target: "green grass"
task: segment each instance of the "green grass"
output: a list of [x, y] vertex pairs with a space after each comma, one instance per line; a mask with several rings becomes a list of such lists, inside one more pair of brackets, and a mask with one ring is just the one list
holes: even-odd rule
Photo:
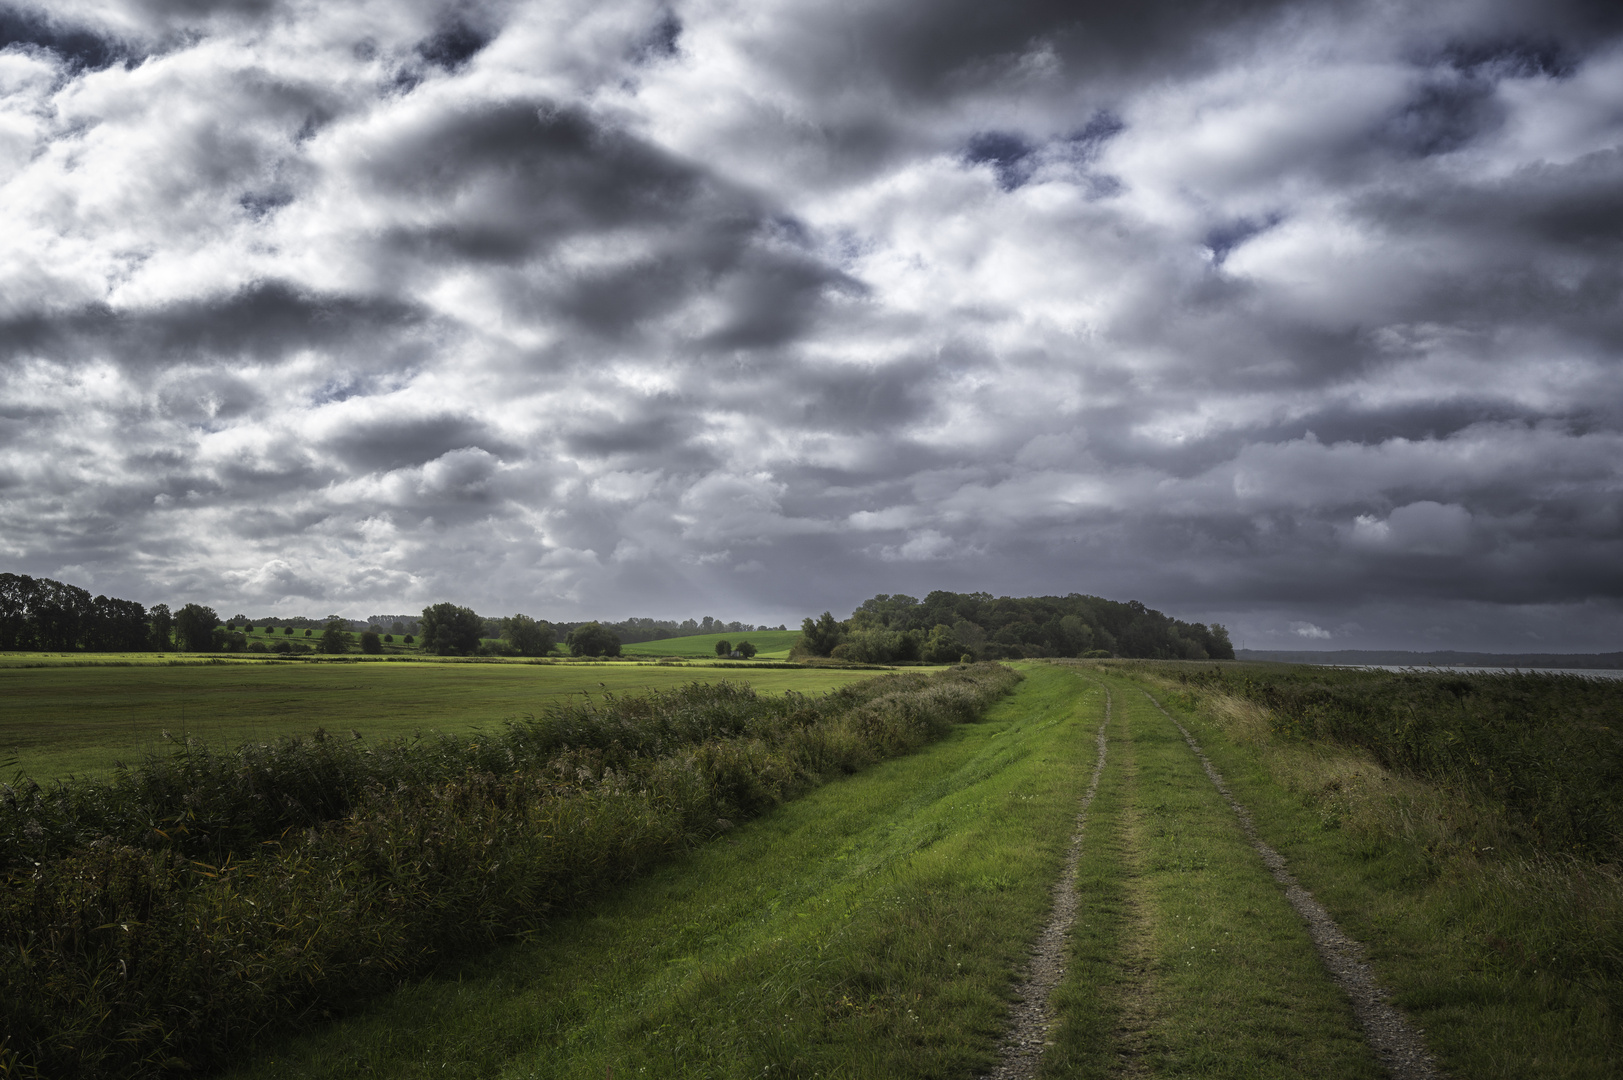
[[260, 1047], [233, 1077], [598, 1077], [875, 1077], [968, 1077], [987, 1067], [1004, 1018], [1011, 974], [1043, 920], [1081, 790], [1092, 766], [1092, 736], [1103, 699], [1065, 672], [1038, 670], [983, 723], [959, 726], [935, 745], [818, 790], [692, 853], [583, 915], [560, 921], [530, 940], [399, 992], [317, 1033]]
[[716, 658], [715, 647], [718, 642], [725, 640], [736, 646], [739, 642], [747, 640], [757, 647], [757, 659], [785, 659], [801, 633], [797, 630], [782, 631], [768, 630], [737, 633], [725, 633], [698, 635], [623, 645], [623, 652], [630, 655], [639, 655], [702, 658]]
[[1381, 766], [1367, 750], [1278, 735], [1274, 718], [1256, 704], [1204, 690], [1195, 696], [1164, 672], [1139, 674], [1195, 734], [1240, 801], [1252, 811], [1260, 836], [1289, 860], [1293, 872], [1349, 934], [1366, 944], [1376, 977], [1422, 1030], [1428, 1045], [1451, 1075], [1509, 1080], [1528, 1076], [1597, 1079], [1616, 1075], [1623, 989], [1623, 886], [1615, 867], [1528, 847], [1503, 810], [1470, 789], [1449, 789]]
[[[119, 663], [126, 657], [99, 658], [96, 664], [80, 653], [75, 664], [54, 655], [49, 666], [0, 666], [0, 760], [16, 757], [17, 767], [41, 781], [71, 774], [106, 774], [119, 759], [129, 762], [164, 748], [163, 732], [226, 743], [268, 740], [281, 735], [358, 730], [371, 739], [425, 732], [454, 732], [498, 724], [502, 719], [539, 713], [548, 701], [579, 694], [626, 693], [668, 688], [706, 676], [692, 667], [603, 662], [568, 664], [365, 661], [234, 661], [222, 663]], [[746, 674], [757, 691], [817, 693], [873, 676], [874, 672], [821, 669], [764, 669]], [[13, 665], [44, 662], [42, 654], [9, 654]], [[744, 673], [727, 668], [713, 675], [736, 680]]]
[[1372, 1078], [1382, 1075], [1343, 994], [1326, 973], [1299, 920], [1179, 733], [1134, 684], [1107, 678], [1115, 702], [1105, 770], [1090, 816], [1078, 876], [1081, 901], [1068, 971], [1055, 1002], [1061, 1021], [1041, 1075], [1047, 1079], [1117, 1076], [1122, 1066], [1156, 1076], [1290, 1078], [1309, 1076]]

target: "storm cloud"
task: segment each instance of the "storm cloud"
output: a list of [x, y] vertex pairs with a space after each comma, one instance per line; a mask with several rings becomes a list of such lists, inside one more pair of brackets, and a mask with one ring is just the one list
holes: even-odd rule
[[1616, 4], [1503, 0], [1094, 4], [772, 0], [373, 0], [335, 6], [298, 0], [0, 0], [0, 553], [7, 568], [122, 596], [264, 614], [398, 612], [441, 600], [549, 618], [702, 615], [777, 624], [888, 592], [1095, 593], [1226, 625], [1241, 645], [1601, 651], [1623, 640], [1623, 26]]

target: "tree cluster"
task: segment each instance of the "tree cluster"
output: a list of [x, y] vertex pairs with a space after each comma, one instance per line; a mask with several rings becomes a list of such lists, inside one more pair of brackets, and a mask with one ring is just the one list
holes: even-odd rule
[[622, 641], [612, 630], [596, 622], [589, 622], [578, 626], [567, 635], [566, 643], [571, 655], [592, 657], [603, 656], [620, 656]]
[[1234, 659], [1233, 648], [1223, 625], [1182, 622], [1134, 601], [1121, 602], [1073, 593], [1063, 597], [995, 598], [986, 593], [959, 594], [936, 590], [922, 601], [906, 595], [880, 594], [861, 604], [846, 621], [838, 621], [827, 611], [818, 619], [806, 618], [792, 655], [877, 663], [912, 661], [948, 663], [967, 655], [987, 660], [1045, 657], [1111, 656], [1164, 659]]
[[55, 580], [7, 573], [0, 575], [0, 650], [108, 651], [147, 651], [156, 647], [146, 608], [138, 602], [90, 594], [87, 590]]

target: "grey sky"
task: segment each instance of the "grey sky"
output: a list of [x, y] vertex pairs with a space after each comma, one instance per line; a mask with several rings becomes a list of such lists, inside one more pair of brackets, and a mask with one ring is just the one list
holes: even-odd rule
[[1623, 11], [1614, 2], [1062, 3], [573, 0], [490, 2], [258, 0], [0, 0], [0, 414], [0, 563], [117, 595], [256, 613], [394, 612], [441, 600], [550, 618], [701, 615], [776, 623], [887, 592], [1094, 593], [1230, 625], [1237, 645], [1615, 650], [1623, 640]]

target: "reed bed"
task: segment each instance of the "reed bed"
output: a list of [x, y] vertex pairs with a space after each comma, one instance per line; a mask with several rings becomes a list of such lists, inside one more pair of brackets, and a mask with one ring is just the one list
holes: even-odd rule
[[191, 744], [124, 770], [105, 783], [0, 788], [0, 856], [8, 879], [0, 910], [0, 1075], [67, 1077], [145, 1076], [215, 1067], [263, 1033], [327, 1016], [458, 955], [540, 929], [552, 913], [578, 906], [662, 860], [843, 773], [913, 750], [981, 714], [1020, 677], [995, 664], [939, 673], [885, 675], [820, 697], [758, 695], [740, 683], [693, 684], [674, 691], [561, 705], [487, 735], [407, 740], [372, 746], [360, 738], [325, 735], [221, 750]]

